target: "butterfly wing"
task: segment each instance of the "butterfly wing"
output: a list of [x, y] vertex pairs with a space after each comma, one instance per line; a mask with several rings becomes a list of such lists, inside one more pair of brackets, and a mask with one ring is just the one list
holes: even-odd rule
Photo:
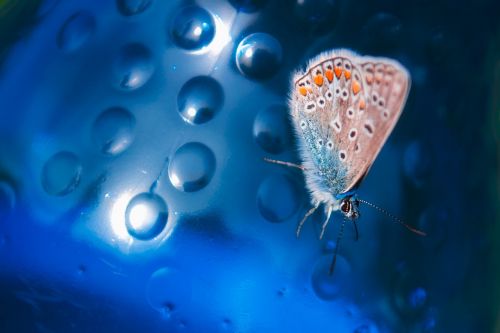
[[300, 152], [307, 169], [312, 170], [308, 181], [337, 196], [353, 190], [366, 174], [396, 123], [402, 111], [408, 92], [410, 83], [407, 71], [397, 62], [383, 58], [361, 57], [344, 49], [322, 54], [311, 61], [305, 73], [297, 73], [294, 77], [294, 85], [291, 96], [291, 114], [300, 143]]

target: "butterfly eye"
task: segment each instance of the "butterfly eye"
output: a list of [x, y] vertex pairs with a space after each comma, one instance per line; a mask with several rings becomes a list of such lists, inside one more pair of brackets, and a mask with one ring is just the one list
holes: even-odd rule
[[341, 202], [340, 208], [343, 213], [349, 213], [350, 209], [351, 209], [351, 205], [349, 200], [347, 199]]
[[333, 143], [330, 141], [328, 141], [326, 145], [326, 146], [328, 150], [332, 150], [333, 148]]

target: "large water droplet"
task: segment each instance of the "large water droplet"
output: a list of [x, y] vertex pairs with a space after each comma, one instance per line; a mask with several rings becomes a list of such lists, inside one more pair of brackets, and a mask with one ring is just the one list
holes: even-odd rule
[[283, 175], [274, 175], [265, 179], [260, 185], [257, 195], [257, 206], [262, 216], [267, 220], [271, 222], [280, 222], [284, 221], [293, 215], [297, 210], [299, 206], [301, 197], [300, 193], [294, 181], [287, 176]]
[[336, 262], [333, 274], [329, 274], [330, 267], [332, 259], [332, 255], [323, 255], [318, 261], [315, 267], [312, 277], [312, 287], [318, 297], [324, 300], [331, 300], [336, 298], [349, 281], [349, 277], [351, 268], [350, 265], [342, 255], [337, 254]]
[[229, 0], [230, 3], [239, 11], [247, 13], [251, 13], [257, 11], [263, 7], [266, 4], [267, 0]]
[[177, 150], [170, 162], [168, 169], [169, 178], [172, 184], [178, 189], [187, 192], [191, 192], [199, 190], [204, 187], [210, 182], [215, 170], [215, 158], [213, 152], [203, 144], [195, 142], [191, 142], [184, 145]]
[[212, 16], [203, 8], [193, 5], [181, 9], [176, 15], [172, 22], [171, 29], [171, 35], [175, 44], [182, 48], [189, 50], [199, 49], [209, 44], [213, 39], [215, 32], [215, 25]]
[[156, 194], [148, 192], [144, 192], [134, 197], [130, 201], [125, 212], [125, 219], [128, 232], [135, 238], [143, 240], [148, 240], [157, 236], [164, 228], [167, 222], [168, 216], [168, 211], [166, 203], [161, 197]]
[[98, 145], [100, 151], [106, 154], [112, 155], [116, 155], [127, 149], [134, 139], [135, 117], [126, 109], [119, 107], [112, 107], [102, 112], [96, 119], [93, 125], [92, 132], [93, 141]]
[[292, 131], [288, 117], [287, 107], [283, 105], [274, 105], [260, 111], [257, 115], [254, 122], [253, 131], [254, 138], [261, 148], [270, 153], [277, 154], [283, 152], [286, 146], [291, 142], [292, 136], [291, 137]]
[[16, 203], [16, 194], [14, 189], [10, 183], [4, 180], [0, 180], [0, 223], [6, 219], [10, 215], [14, 208]]
[[41, 180], [43, 188], [48, 194], [60, 196], [67, 195], [75, 189], [79, 183], [82, 170], [82, 166], [79, 158], [71, 152], [63, 151], [52, 156], [45, 164], [42, 171]]
[[207, 76], [199, 76], [190, 80], [184, 84], [179, 93], [177, 100], [179, 111], [184, 119], [191, 124], [199, 124], [204, 123], [213, 118], [215, 114], [222, 106], [224, 99], [224, 94], [222, 88], [218, 82], [212, 78]]
[[93, 16], [89, 13], [83, 12], [78, 12], [67, 19], [60, 30], [57, 36], [57, 43], [59, 47], [63, 50], [68, 51], [73, 51], [79, 48], [85, 44], [89, 38], [93, 33], [95, 29], [95, 20]]
[[150, 50], [145, 46], [139, 43], [131, 43], [121, 48], [119, 53], [113, 63], [113, 79], [117, 87], [126, 90], [133, 90], [141, 87], [148, 81], [154, 72], [155, 68]]
[[282, 61], [282, 48], [279, 42], [271, 35], [264, 33], [254, 33], [244, 38], [239, 44], [236, 51], [236, 64], [241, 73], [251, 78], [260, 79], [265, 79], [274, 75], [278, 70]]
[[117, 7], [120, 13], [125, 16], [130, 16], [139, 14], [143, 12], [151, 6], [152, 2], [152, 0], [117, 0]]

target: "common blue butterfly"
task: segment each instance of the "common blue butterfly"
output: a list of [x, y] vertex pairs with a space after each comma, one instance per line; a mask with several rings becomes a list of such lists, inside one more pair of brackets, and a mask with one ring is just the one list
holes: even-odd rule
[[[303, 170], [307, 189], [310, 193], [312, 207], [300, 222], [297, 229], [297, 237], [307, 218], [323, 204], [326, 217], [321, 229], [320, 238], [322, 238], [333, 211], [340, 210], [346, 218], [354, 222], [359, 217], [358, 202], [367, 202], [357, 199], [356, 190], [379, 153], [402, 113], [410, 88], [410, 74], [399, 62], [387, 58], [362, 56], [343, 49], [329, 51], [321, 54], [310, 61], [305, 71], [298, 71], [293, 76], [289, 105], [290, 114], [297, 139], [299, 153], [302, 161], [301, 165], [271, 160], [267, 161], [297, 167]], [[417, 234], [426, 235], [396, 218], [394, 218], [400, 223]], [[343, 223], [338, 241], [343, 231]]]

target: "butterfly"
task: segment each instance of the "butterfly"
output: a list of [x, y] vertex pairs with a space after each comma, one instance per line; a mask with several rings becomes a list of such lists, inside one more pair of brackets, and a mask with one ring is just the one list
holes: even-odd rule
[[[306, 186], [310, 194], [312, 207], [305, 215], [297, 227], [297, 237], [304, 223], [320, 206], [324, 207], [326, 217], [321, 229], [320, 240], [330, 220], [332, 212], [340, 210], [346, 219], [355, 222], [359, 215], [359, 202], [366, 203], [378, 209], [383, 210], [367, 202], [357, 198], [356, 191], [363, 180], [396, 124], [402, 112], [410, 89], [411, 81], [409, 72], [398, 62], [389, 58], [362, 56], [347, 50], [341, 49], [325, 52], [310, 60], [305, 71], [298, 71], [293, 75], [291, 91], [289, 99], [289, 110], [297, 140], [299, 154], [302, 161], [301, 165], [267, 159], [268, 161], [300, 168], [304, 174]], [[396, 218], [395, 219], [416, 233], [424, 234]], [[338, 236], [336, 251], [343, 231], [344, 222]], [[332, 272], [336, 256], [329, 271]]]

